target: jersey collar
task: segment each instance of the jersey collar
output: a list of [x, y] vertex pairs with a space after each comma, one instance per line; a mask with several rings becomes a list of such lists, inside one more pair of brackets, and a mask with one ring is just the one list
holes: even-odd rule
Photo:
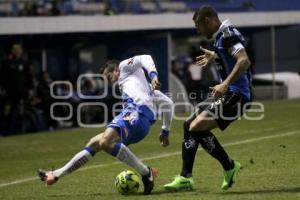
[[232, 25], [229, 19], [227, 19], [223, 21], [220, 26], [218, 30], [213, 34], [213, 38], [216, 39], [216, 38], [220, 32], [222, 32], [224, 28], [229, 26]]

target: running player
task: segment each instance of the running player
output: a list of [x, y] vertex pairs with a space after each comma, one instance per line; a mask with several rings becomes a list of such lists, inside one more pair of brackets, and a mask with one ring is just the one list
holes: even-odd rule
[[192, 173], [194, 161], [197, 150], [199, 144], [213, 157], [219, 161], [224, 170], [224, 178], [222, 186], [222, 190], [226, 190], [231, 187], [237, 174], [241, 167], [240, 163], [231, 159], [219, 142], [211, 130], [217, 128], [224, 130], [229, 126], [229, 124], [239, 118], [243, 113], [243, 108], [247, 107], [248, 102], [252, 102], [251, 87], [251, 75], [249, 71], [250, 62], [245, 49], [245, 40], [239, 31], [227, 20], [221, 22], [215, 10], [209, 6], [203, 6], [195, 12], [193, 19], [198, 32], [208, 38], [214, 38], [214, 51], [201, 48], [204, 54], [197, 58], [197, 64], [204, 66], [210, 65], [213, 61], [217, 65], [217, 69], [220, 75], [221, 83], [211, 88], [212, 92], [211, 97], [205, 101], [197, 108], [195, 113], [188, 119], [184, 122], [184, 139], [182, 145], [182, 158], [183, 162], [181, 174], [175, 177], [174, 181], [164, 186], [166, 190], [176, 190], [188, 188], [192, 188], [194, 183], [192, 177]]
[[[169, 146], [169, 141], [168, 137], [173, 111], [173, 104], [172, 100], [158, 90], [159, 84], [157, 71], [155, 65], [151, 56], [147, 55], [139, 55], [123, 61], [121, 63], [114, 61], [108, 61], [105, 65], [103, 75], [107, 78], [110, 83], [118, 82], [122, 93], [123, 107], [122, 112], [109, 123], [105, 131], [90, 139], [85, 148], [74, 156], [66, 165], [61, 168], [51, 171], [38, 170], [38, 174], [42, 181], [45, 181], [48, 185], [52, 185], [65, 175], [74, 171], [86, 164], [96, 153], [102, 150], [132, 167], [141, 174], [144, 187], [144, 194], [150, 194], [154, 186], [154, 178], [157, 172], [155, 169], [147, 166], [138, 159], [130, 150], [127, 146], [140, 141], [149, 133], [150, 127], [156, 120], [157, 110], [156, 106], [163, 106], [163, 124], [160, 136], [161, 146]], [[145, 75], [144, 71], [145, 69], [151, 81], [151, 86]]]

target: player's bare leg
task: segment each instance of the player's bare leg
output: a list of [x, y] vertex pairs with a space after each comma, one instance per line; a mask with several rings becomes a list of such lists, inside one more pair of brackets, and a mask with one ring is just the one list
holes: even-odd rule
[[51, 185], [55, 183], [61, 177], [78, 169], [87, 163], [95, 154], [97, 152], [101, 150], [100, 143], [101, 140], [103, 136], [103, 133], [97, 135], [90, 139], [90, 140], [84, 149], [76, 154], [66, 165], [61, 168], [57, 169], [53, 171], [38, 170], [38, 174], [42, 181], [44, 181], [49, 185]]
[[74, 156], [66, 165], [59, 169], [53, 171], [49, 171], [39, 170], [38, 174], [42, 181], [45, 181], [48, 185], [52, 185], [61, 177], [78, 169], [84, 165], [98, 152], [102, 150], [116, 157], [116, 158], [132, 167], [142, 175], [142, 179], [144, 184], [144, 193], [148, 194], [152, 191], [154, 183], [154, 178], [157, 172], [153, 169], [143, 164], [130, 150], [130, 149], [120, 142], [120, 138], [115, 130], [111, 128], [107, 128], [104, 133], [99, 134], [94, 137], [90, 139], [85, 148]]
[[55, 183], [59, 178], [78, 169], [87, 163], [95, 154], [96, 153], [102, 150], [105, 150], [106, 152], [110, 152], [113, 147], [112, 146], [116, 141], [120, 140], [119, 136], [113, 132], [109, 132], [109, 130], [107, 130], [103, 133], [101, 133], [91, 138], [84, 149], [76, 154], [66, 165], [61, 168], [57, 169], [53, 171], [48, 171], [40, 170], [39, 169], [38, 174], [43, 182], [44, 181], [49, 185], [51, 185]]
[[218, 127], [218, 125], [216, 121], [208, 112], [204, 111], [203, 111], [190, 123], [189, 130], [191, 132], [198, 132], [202, 131], [211, 130]]

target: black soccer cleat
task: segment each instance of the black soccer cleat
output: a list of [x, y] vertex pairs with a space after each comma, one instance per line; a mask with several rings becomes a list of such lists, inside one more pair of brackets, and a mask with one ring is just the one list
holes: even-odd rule
[[146, 195], [150, 194], [154, 187], [154, 179], [157, 175], [157, 169], [149, 167], [148, 166], [149, 172], [147, 175], [142, 176], [142, 180], [144, 185], [144, 194]]
[[47, 176], [47, 172], [41, 169], [40, 168], [37, 172], [39, 177], [41, 181], [46, 181]]

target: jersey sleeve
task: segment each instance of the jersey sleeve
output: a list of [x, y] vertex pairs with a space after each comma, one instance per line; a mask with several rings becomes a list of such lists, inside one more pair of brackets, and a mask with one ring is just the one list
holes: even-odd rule
[[244, 46], [239, 42], [233, 45], [228, 49], [229, 53], [233, 56], [241, 50], [244, 49]]
[[162, 125], [161, 129], [167, 131], [171, 130], [170, 129], [171, 124], [173, 116], [174, 110], [174, 104], [172, 100], [167, 96], [160, 91], [158, 90], [154, 90], [154, 102], [157, 108], [158, 112], [162, 114]]
[[236, 28], [232, 27], [227, 27], [223, 30], [224, 44], [224, 48], [233, 56], [242, 49], [244, 49], [246, 44], [244, 37], [242, 35]]
[[134, 73], [137, 69], [142, 68], [146, 70], [149, 77], [151, 79], [155, 76], [157, 76], [157, 72], [154, 61], [150, 55], [137, 55], [139, 56], [135, 56], [124, 61], [123, 60], [122, 67], [123, 65], [123, 70], [127, 72]]

